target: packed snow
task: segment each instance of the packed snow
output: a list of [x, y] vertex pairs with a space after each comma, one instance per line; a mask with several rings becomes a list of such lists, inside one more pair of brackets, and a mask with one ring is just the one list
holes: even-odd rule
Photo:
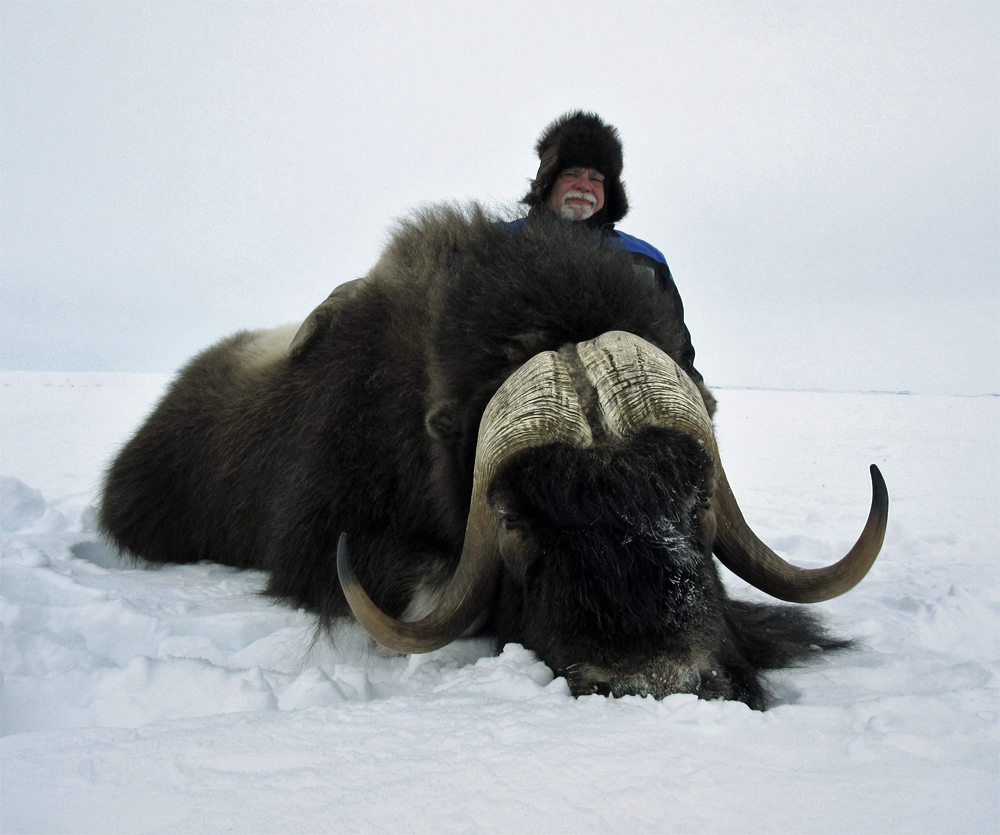
[[[835, 630], [861, 639], [860, 649], [770, 677], [777, 705], [762, 714], [737, 703], [700, 701], [691, 696], [576, 699], [529, 650], [511, 644], [495, 657], [488, 639], [463, 640], [428, 655], [386, 659], [373, 654], [355, 627], [317, 636], [314, 617], [263, 598], [264, 575], [207, 564], [145, 568], [122, 563], [94, 532], [94, 510], [104, 467], [169, 383], [167, 375], [3, 372], [0, 480], [0, 617], [2, 628], [2, 829], [4, 833], [429, 832], [994, 833], [1000, 830], [1000, 640], [998, 439], [1000, 398], [725, 389], [719, 391], [718, 436], [729, 478], [752, 527], [792, 563], [810, 566], [831, 562], [847, 550], [863, 526], [870, 495], [867, 464], [878, 463], [890, 488], [890, 523], [883, 553], [860, 587], [819, 607]], [[726, 573], [734, 595], [764, 598]]]

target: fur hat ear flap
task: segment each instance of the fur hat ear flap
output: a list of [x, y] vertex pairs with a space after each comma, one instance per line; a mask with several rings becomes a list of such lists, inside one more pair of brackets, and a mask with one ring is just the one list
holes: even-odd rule
[[605, 176], [605, 204], [602, 214], [607, 222], [616, 222], [625, 216], [628, 211], [627, 195], [621, 177], [623, 166], [623, 153], [621, 141], [616, 128], [604, 122], [596, 114], [579, 111], [565, 114], [547, 126], [534, 146], [540, 160], [540, 165], [529, 190], [521, 202], [533, 207], [545, 205], [556, 178], [561, 171], [574, 166], [594, 168]]

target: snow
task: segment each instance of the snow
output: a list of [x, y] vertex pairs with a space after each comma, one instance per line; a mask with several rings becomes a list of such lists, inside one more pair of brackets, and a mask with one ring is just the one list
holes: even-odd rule
[[[273, 603], [259, 594], [264, 576], [208, 564], [147, 569], [121, 564], [92, 531], [101, 471], [169, 383], [168, 375], [3, 372], [0, 476], [0, 620], [3, 624], [0, 829], [5, 833], [350, 832], [602, 832], [995, 833], [1000, 829], [1000, 639], [998, 438], [1000, 398], [719, 389], [718, 434], [730, 481], [754, 530], [788, 559], [807, 566], [830, 562], [848, 549], [864, 523], [869, 496], [867, 464], [878, 463], [891, 491], [890, 525], [882, 555], [859, 588], [820, 607], [836, 630], [862, 639], [861, 649], [771, 677], [779, 704], [765, 713], [679, 694], [666, 699], [573, 697], [532, 653], [513, 644], [494, 658], [488, 640], [464, 640], [429, 655], [387, 659], [374, 655], [354, 627], [317, 640], [314, 617]], [[728, 574], [735, 595], [762, 596]]]

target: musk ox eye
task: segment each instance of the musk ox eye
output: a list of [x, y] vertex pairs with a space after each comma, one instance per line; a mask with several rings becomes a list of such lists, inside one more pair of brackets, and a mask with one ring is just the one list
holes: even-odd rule
[[507, 510], [501, 507], [496, 509], [497, 516], [500, 522], [505, 529], [509, 531], [513, 531], [520, 530], [526, 527], [524, 519], [515, 513]]
[[511, 497], [506, 489], [498, 489], [491, 498], [492, 509], [498, 520], [506, 530], [512, 530], [524, 527], [524, 521]]

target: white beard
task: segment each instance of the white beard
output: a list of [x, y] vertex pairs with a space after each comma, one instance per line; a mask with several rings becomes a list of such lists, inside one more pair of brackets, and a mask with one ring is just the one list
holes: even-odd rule
[[[577, 221], [589, 219], [594, 214], [597, 200], [592, 194], [577, 190], [570, 190], [563, 197], [558, 214], [562, 218], [569, 221]], [[566, 201], [571, 198], [581, 198], [589, 201], [587, 205], [571, 204]]]

